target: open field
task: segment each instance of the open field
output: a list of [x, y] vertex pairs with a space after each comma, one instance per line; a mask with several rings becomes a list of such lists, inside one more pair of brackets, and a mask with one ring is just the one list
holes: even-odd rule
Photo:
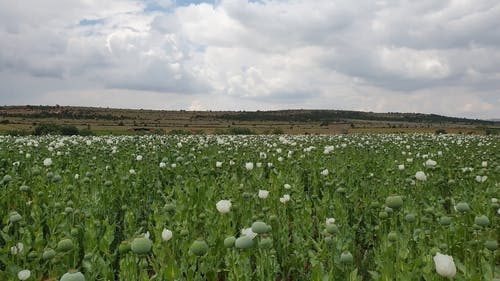
[[70, 107], [13, 106], [11, 107], [0, 107], [0, 133], [6, 133], [13, 130], [31, 131], [38, 125], [44, 123], [54, 123], [75, 126], [79, 129], [89, 129], [97, 134], [129, 134], [149, 132], [163, 133], [216, 134], [230, 133], [233, 128], [245, 128], [256, 134], [278, 134], [282, 133], [295, 135], [304, 134], [328, 134], [363, 133], [396, 133], [427, 132], [434, 133], [438, 128], [453, 133], [473, 134], [500, 133], [500, 122], [494, 122], [455, 118], [434, 115], [389, 113], [376, 113], [326, 110], [297, 110], [253, 112], [167, 111]]
[[446, 280], [444, 276], [454, 276], [454, 280], [499, 280], [500, 274], [498, 242], [500, 238], [500, 140], [499, 136], [418, 134], [368, 135], [326, 136], [89, 136], [0, 137], [0, 280], [16, 280], [29, 274], [29, 280], [76, 280], [162, 280], [433, 280]]

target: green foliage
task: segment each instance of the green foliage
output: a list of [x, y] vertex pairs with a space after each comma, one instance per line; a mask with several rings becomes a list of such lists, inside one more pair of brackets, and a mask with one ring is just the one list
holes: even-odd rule
[[254, 135], [255, 133], [254, 131], [249, 128], [245, 127], [232, 127], [227, 130], [227, 134], [232, 135]]
[[191, 131], [183, 129], [174, 129], [168, 132], [169, 135], [191, 135]]
[[[499, 137], [493, 136], [461, 135], [394, 135], [312, 136], [249, 136], [149, 135], [139, 136], [60, 137], [54, 135], [0, 138], [0, 280], [19, 280], [17, 274], [23, 269], [31, 270], [30, 280], [65, 280], [70, 275], [87, 280], [339, 280], [445, 280], [437, 273], [433, 257], [439, 253], [452, 256], [457, 270], [454, 280], [494, 280], [499, 274], [498, 226], [499, 220], [498, 183], [500, 179]], [[222, 211], [216, 205], [221, 200], [229, 200], [231, 207]], [[426, 180], [416, 176], [416, 172], [425, 172]], [[266, 196], [259, 195], [261, 189], [267, 190]], [[422, 165], [432, 159], [435, 164]]]
[[10, 130], [6, 132], [6, 135], [15, 136], [25, 136], [30, 135], [30, 132], [25, 130]]
[[61, 125], [53, 123], [41, 123], [36, 125], [33, 131], [33, 135], [64, 135], [68, 136], [75, 135], [85, 135], [83, 136], [93, 135], [93, 133], [88, 129], [84, 129], [80, 130], [76, 127], [71, 125]]

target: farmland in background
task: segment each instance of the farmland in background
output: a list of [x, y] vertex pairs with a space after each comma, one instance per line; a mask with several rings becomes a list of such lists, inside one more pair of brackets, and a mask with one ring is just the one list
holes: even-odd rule
[[4, 134], [13, 132], [24, 133], [32, 132], [41, 124], [50, 123], [62, 125], [73, 126], [80, 130], [88, 130], [96, 134], [142, 134], [146, 133], [167, 134], [288, 134], [296, 135], [303, 134], [322, 134], [371, 133], [410, 133], [414, 132], [429, 133], [434, 133], [439, 130], [446, 133], [479, 134], [500, 134], [500, 122], [447, 117], [429, 114], [397, 113], [379, 113], [348, 111], [324, 110], [286, 110], [280, 111], [234, 112], [212, 111], [167, 111], [99, 108], [82, 107], [46, 106], [5, 106], [0, 108], [0, 133]]

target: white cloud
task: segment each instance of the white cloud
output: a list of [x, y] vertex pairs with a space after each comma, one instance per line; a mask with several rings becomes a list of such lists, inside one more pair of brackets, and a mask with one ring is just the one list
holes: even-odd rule
[[384, 111], [411, 111], [486, 118], [498, 117], [500, 80], [500, 29], [500, 4], [493, 0], [469, 1], [400, 1], [294, 0], [249, 2], [245, 0], [223, 0], [214, 5], [205, 3], [180, 7], [171, 0], [138, 0], [82, 1], [45, 0], [34, 3], [24, 1], [0, 3], [0, 91], [4, 104], [54, 103], [130, 107], [213, 109], [327, 108]]

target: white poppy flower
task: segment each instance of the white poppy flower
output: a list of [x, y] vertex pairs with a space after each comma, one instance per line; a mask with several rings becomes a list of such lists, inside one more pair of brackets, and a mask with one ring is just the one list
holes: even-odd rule
[[228, 213], [230, 210], [232, 204], [231, 203], [229, 200], [220, 200], [220, 201], [216, 203], [216, 207], [218, 211], [222, 214]]
[[257, 233], [254, 233], [251, 228], [251, 227], [249, 228], [245, 228], [241, 230], [241, 233], [242, 235], [250, 237], [252, 239], [254, 239], [257, 235]]
[[422, 181], [426, 181], [427, 177], [425, 173], [422, 171], [418, 171], [417, 173], [416, 171], [415, 177], [417, 180]]
[[254, 167], [254, 166], [253, 162], [248, 162], [245, 164], [245, 168], [248, 170], [252, 170]]
[[28, 280], [26, 279], [30, 278], [31, 274], [30, 270], [25, 269], [18, 272], [18, 279], [21, 280]]
[[453, 257], [452, 257], [448, 255], [444, 255], [438, 252], [433, 258], [435, 263], [436, 271], [439, 275], [445, 277], [449, 278], [453, 278], [455, 276], [456, 272], [456, 267], [453, 260]]
[[326, 223], [325, 221], [326, 225], [334, 224], [335, 222], [335, 218], [326, 218]]
[[258, 197], [262, 199], [266, 199], [268, 197], [269, 193], [269, 191], [265, 190], [259, 190], [258, 195]]
[[165, 228], [164, 228], [161, 235], [162, 238], [165, 242], [170, 240], [173, 236], [173, 235], [172, 231]]
[[49, 166], [53, 164], [51, 163], [53, 163], [51, 158], [45, 158], [43, 162], [44, 166]]
[[290, 201], [290, 195], [286, 194], [284, 196], [279, 199], [281, 203], [288, 203], [286, 202]]
[[436, 166], [437, 162], [431, 159], [429, 159], [423, 164], [428, 168], [430, 168]]

